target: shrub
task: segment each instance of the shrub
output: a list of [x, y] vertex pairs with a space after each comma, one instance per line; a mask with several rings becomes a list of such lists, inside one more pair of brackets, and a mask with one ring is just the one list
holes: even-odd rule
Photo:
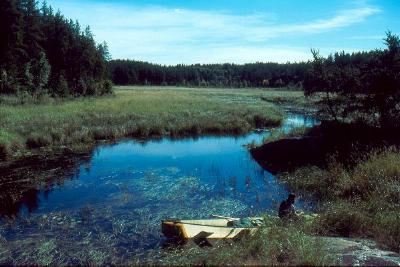
[[103, 86], [101, 94], [111, 94], [112, 92], [113, 85], [112, 81], [107, 79], [107, 81], [106, 79], [103, 83]]
[[400, 253], [400, 207], [391, 211], [386, 211], [380, 212], [374, 217], [374, 221], [373, 232], [376, 239], [382, 244], [383, 244], [399, 253]]
[[360, 208], [362, 203], [350, 203], [346, 201], [337, 201], [333, 203], [328, 205], [327, 209], [323, 212], [318, 220], [318, 231], [322, 234], [330, 234], [348, 237], [364, 235], [368, 232], [368, 227], [371, 223], [371, 219], [370, 214], [363, 212]]
[[54, 87], [54, 92], [53, 94], [61, 97], [65, 97], [69, 95], [69, 87], [67, 82], [63, 75], [60, 75], [57, 80], [53, 87]]
[[0, 144], [0, 161], [7, 160], [8, 157], [10, 153], [8, 147], [6, 145], [2, 144]]

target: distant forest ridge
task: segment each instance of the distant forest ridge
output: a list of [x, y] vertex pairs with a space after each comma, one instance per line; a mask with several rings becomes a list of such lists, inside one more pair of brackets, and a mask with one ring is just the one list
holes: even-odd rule
[[187, 86], [212, 87], [288, 87], [301, 89], [304, 81], [311, 66], [311, 62], [291, 63], [280, 64], [278, 63], [252, 63], [240, 65], [234, 64], [204, 64], [182, 65], [168, 66], [139, 61], [129, 60], [111, 60], [108, 64], [109, 77], [116, 85], [154, 85]]
[[[65, 18], [59, 11], [55, 12], [44, 0], [40, 8], [35, 0], [0, 0], [0, 94], [27, 95], [39, 96], [45, 93], [56, 97], [99, 95], [111, 93], [113, 83], [119, 85], [159, 85], [213, 87], [284, 87], [296, 89], [305, 89], [307, 93], [329, 88], [335, 88], [347, 93], [368, 91], [370, 87], [382, 88], [383, 84], [391, 90], [396, 88], [399, 78], [399, 38], [389, 32], [385, 43], [389, 46], [385, 49], [348, 54], [344, 52], [332, 54], [325, 59], [317, 57], [312, 61], [296, 63], [255, 63], [239, 65], [235, 64], [201, 64], [168, 66], [132, 60], [111, 60], [106, 42], [97, 45], [89, 27], [82, 29], [79, 23]], [[364, 83], [368, 77], [373, 80]]]
[[96, 44], [89, 27], [82, 30], [79, 23], [65, 18], [59, 11], [55, 12], [45, 2], [39, 7], [35, 0], [0, 0], [0, 94], [29, 94], [34, 95], [49, 94], [55, 96], [65, 96], [70, 95], [74, 96], [97, 95], [111, 92], [112, 86], [111, 82], [107, 80], [107, 62], [109, 55], [106, 43]]
[[[399, 37], [389, 32], [384, 44], [389, 45], [387, 49], [378, 49], [366, 52], [357, 52], [351, 53], [337, 52], [328, 56], [324, 61], [332, 70], [326, 73], [320, 73], [320, 77], [315, 77], [315, 68], [318, 61], [315, 57], [313, 61], [294, 63], [278, 63], [266, 62], [250, 63], [241, 65], [228, 63], [222, 64], [205, 64], [179, 65], [169, 66], [133, 60], [112, 60], [108, 62], [108, 76], [116, 85], [158, 85], [212, 87], [285, 87], [295, 89], [305, 89], [317, 86], [322, 88], [328, 86], [324, 84], [318, 84], [319, 80], [332, 76], [346, 77], [347, 81], [342, 81], [334, 86], [339, 86], [346, 91], [363, 91], [362, 87], [369, 84], [358, 84], [355, 80], [368, 73], [371, 77], [375, 75], [367, 70], [379, 68], [381, 71], [392, 65], [391, 61], [384, 60], [386, 53], [397, 55]], [[379, 84], [383, 84], [389, 79], [384, 78]], [[316, 51], [311, 49], [310, 54], [315, 55]], [[337, 74], [337, 69], [346, 74]], [[397, 65], [399, 59], [395, 58]]]

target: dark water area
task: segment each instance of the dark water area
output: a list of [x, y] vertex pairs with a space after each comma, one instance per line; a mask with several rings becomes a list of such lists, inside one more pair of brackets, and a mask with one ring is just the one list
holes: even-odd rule
[[[287, 196], [289, 190], [271, 174], [258, 165], [252, 158], [246, 146], [251, 143], [260, 143], [271, 134], [269, 130], [259, 130], [242, 137], [214, 136], [173, 140], [167, 138], [145, 142], [133, 141], [125, 141], [111, 145], [99, 145], [92, 154], [80, 159], [43, 164], [36, 172], [26, 166], [15, 168], [1, 180], [0, 231], [0, 264], [52, 263], [61, 264], [101, 264], [110, 263], [121, 264], [133, 261], [144, 255], [158, 250], [164, 240], [160, 232], [160, 223], [163, 218], [209, 218], [211, 214], [230, 216], [245, 216], [259, 214], [266, 211], [275, 212], [279, 202]], [[288, 131], [294, 127], [312, 126], [318, 123], [312, 116], [291, 114], [282, 127], [282, 131]], [[299, 201], [297, 205], [299, 209], [309, 209], [312, 204]], [[44, 181], [34, 187], [28, 181], [33, 178]]]
[[269, 142], [250, 150], [253, 157], [262, 167], [273, 174], [285, 172], [291, 172], [302, 167], [311, 165], [323, 168], [327, 168], [331, 162], [333, 156], [335, 161], [341, 164], [346, 168], [352, 168], [366, 159], [366, 156], [386, 149], [400, 149], [400, 142], [398, 137], [400, 136], [400, 129], [396, 127], [378, 127], [358, 122], [351, 123], [331, 121], [322, 121], [318, 126], [308, 130], [306, 134], [301, 138], [284, 138], [273, 142]]

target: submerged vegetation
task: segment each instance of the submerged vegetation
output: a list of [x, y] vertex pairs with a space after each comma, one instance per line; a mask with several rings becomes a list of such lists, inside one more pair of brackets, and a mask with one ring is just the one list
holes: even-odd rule
[[[74, 151], [85, 150], [85, 147], [90, 146], [97, 140], [112, 140], [124, 137], [134, 137], [141, 138], [167, 136], [175, 137], [182, 136], [196, 136], [202, 134], [243, 134], [257, 127], [276, 126], [280, 124], [283, 118], [283, 114], [275, 105], [266, 103], [260, 97], [268, 97], [270, 91], [243, 89], [239, 90], [227, 89], [212, 89], [200, 90], [184, 88], [130, 87], [118, 87], [114, 96], [106, 96], [99, 98], [86, 98], [73, 101], [49, 99], [49, 103], [16, 105], [0, 104], [0, 122], [2, 126], [0, 130], [0, 157], [4, 159], [8, 157], [18, 157], [30, 154], [41, 148], [41, 153], [69, 149]], [[291, 95], [288, 91], [285, 95]]]
[[[183, 217], [187, 218], [204, 217], [214, 213], [231, 215], [245, 211], [248, 207], [245, 203], [237, 199], [226, 198], [214, 193], [214, 187], [209, 184], [202, 183], [199, 177], [181, 175], [181, 170], [176, 168], [153, 168], [146, 171], [131, 169], [110, 176], [110, 172], [97, 173], [93, 182], [86, 183], [84, 179], [73, 181], [72, 186], [81, 190], [103, 187], [104, 191], [98, 196], [101, 202], [83, 205], [74, 208], [70, 208], [71, 203], [52, 203], [49, 212], [37, 212], [30, 215], [19, 214], [16, 218], [6, 217], [0, 225], [0, 265], [24, 265], [28, 264], [49, 265], [107, 265], [111, 264], [124, 265], [130, 262], [143, 263], [144, 259], [152, 260], [153, 264], [159, 259], [163, 239], [160, 238], [160, 222], [167, 217]], [[57, 172], [52, 174], [58, 178], [56, 183], [60, 184], [74, 177], [79, 170], [79, 165], [70, 167], [75, 171], [64, 174]], [[68, 208], [54, 208], [57, 204], [63, 206], [68, 204]], [[53, 185], [46, 185], [46, 191], [51, 191]], [[25, 175], [22, 180], [28, 180], [29, 172]], [[31, 197], [28, 193], [23, 200]]]

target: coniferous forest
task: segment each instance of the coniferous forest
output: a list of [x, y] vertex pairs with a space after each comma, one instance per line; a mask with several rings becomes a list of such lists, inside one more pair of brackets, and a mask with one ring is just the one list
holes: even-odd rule
[[106, 62], [109, 58], [107, 43], [96, 44], [89, 27], [82, 29], [77, 21], [68, 20], [59, 11], [55, 11], [44, 2], [40, 8], [35, 0], [1, 0], [0, 5], [0, 94], [30, 94], [34, 96], [45, 94], [53, 96], [80, 96], [105, 94], [111, 92], [111, 82], [107, 81]]
[[120, 85], [130, 85], [134, 84], [141, 85], [156, 85], [210, 87], [280, 87], [301, 88], [307, 72], [311, 65], [309, 62], [280, 64], [278, 63], [253, 63], [241, 65], [233, 64], [203, 64], [185, 65], [167, 66], [131, 60], [113, 60], [109, 62], [109, 74], [114, 83]]

